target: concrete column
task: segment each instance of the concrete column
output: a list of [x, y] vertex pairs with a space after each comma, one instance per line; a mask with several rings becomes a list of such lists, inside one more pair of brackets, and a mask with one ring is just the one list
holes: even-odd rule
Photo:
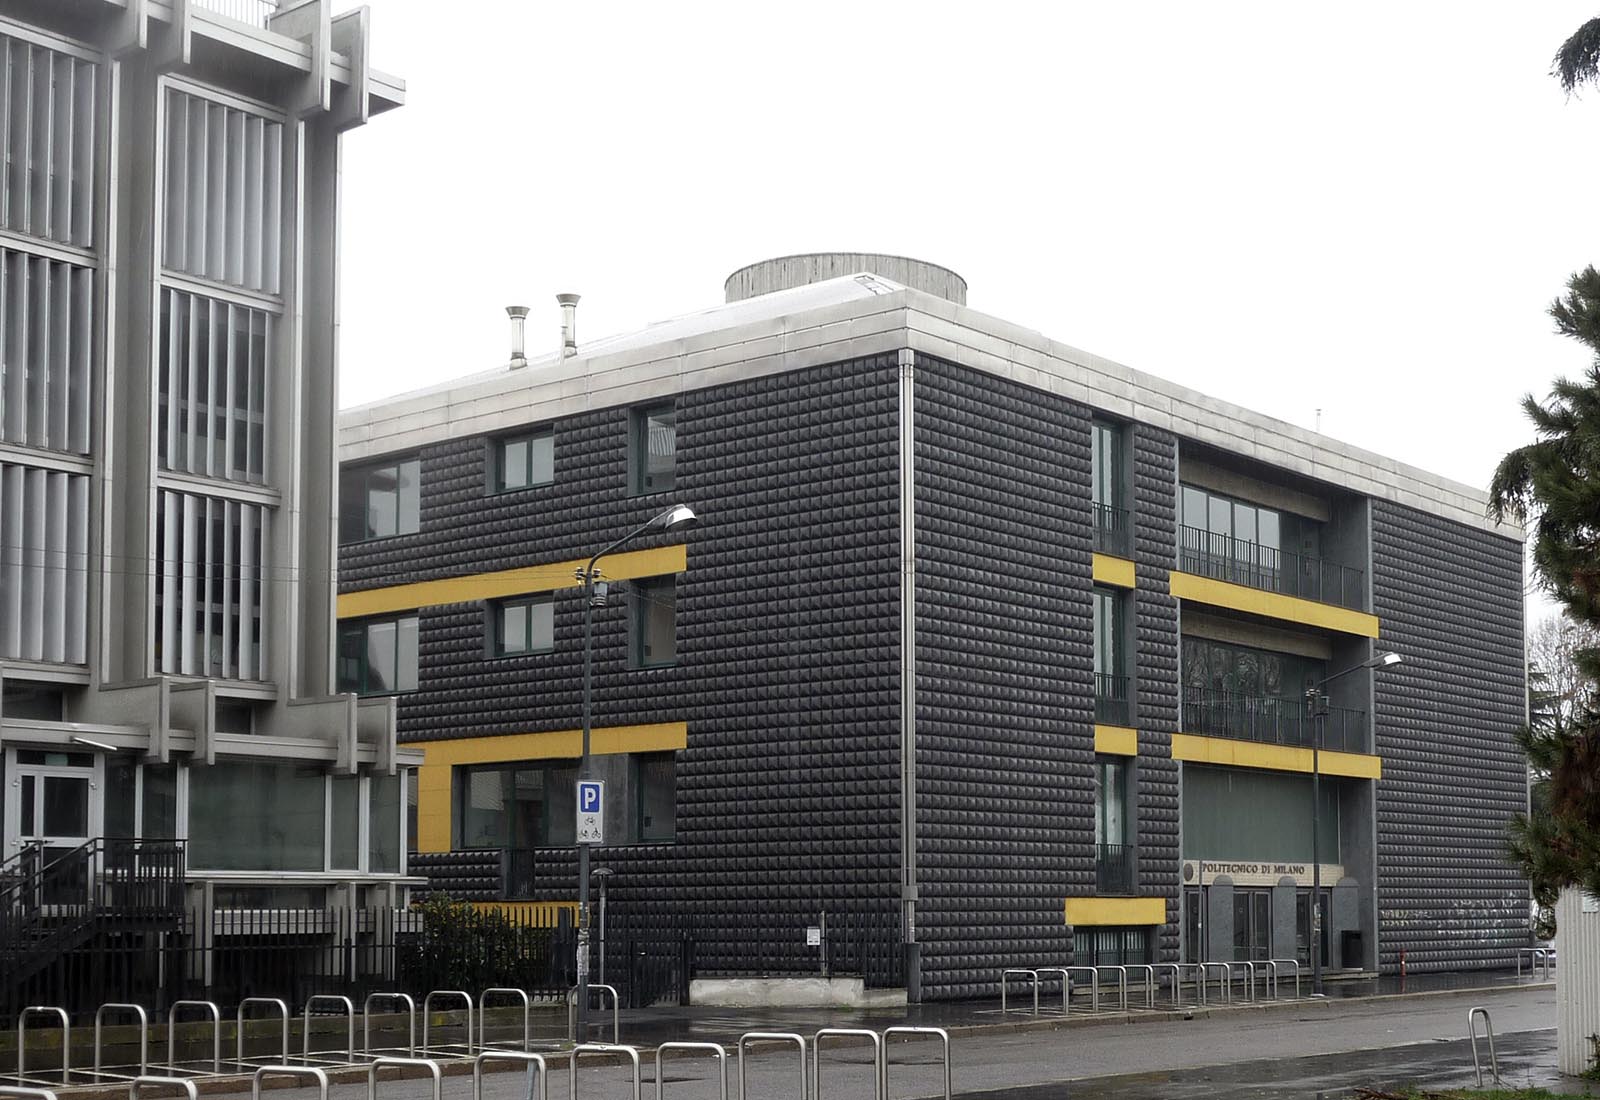
[[1275, 959], [1291, 959], [1296, 957], [1296, 908], [1297, 889], [1295, 879], [1284, 875], [1272, 889], [1272, 923], [1270, 941], [1270, 956]]
[[1354, 878], [1344, 877], [1331, 889], [1330, 920], [1330, 963], [1333, 968], [1362, 966], [1360, 955], [1347, 960], [1343, 956], [1342, 932], [1346, 930], [1361, 931], [1360, 908], [1360, 885]]
[[1233, 936], [1234, 932], [1233, 912], [1234, 890], [1231, 877], [1224, 875], [1216, 878], [1204, 892], [1205, 902], [1207, 949], [1208, 958], [1212, 961], [1231, 961], [1234, 956]]

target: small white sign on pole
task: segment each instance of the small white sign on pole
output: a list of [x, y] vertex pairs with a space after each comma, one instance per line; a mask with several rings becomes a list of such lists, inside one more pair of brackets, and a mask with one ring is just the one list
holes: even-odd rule
[[809, 926], [806, 930], [806, 943], [808, 947], [820, 947], [821, 943], [821, 930], [819, 926]]
[[582, 780], [577, 782], [576, 799], [576, 838], [579, 843], [604, 845], [604, 782], [597, 780]]

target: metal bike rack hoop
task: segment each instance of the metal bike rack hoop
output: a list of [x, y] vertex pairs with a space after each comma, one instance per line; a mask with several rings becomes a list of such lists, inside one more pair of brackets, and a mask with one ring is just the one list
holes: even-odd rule
[[569, 1064], [569, 1087], [568, 1100], [578, 1100], [577, 1074], [579, 1057], [583, 1054], [624, 1054], [631, 1060], [633, 1100], [642, 1100], [641, 1067], [640, 1054], [638, 1048], [626, 1045], [599, 1043], [578, 1043], [573, 1047]]
[[1049, 975], [1060, 975], [1062, 983], [1062, 1013], [1064, 1017], [1069, 1014], [1069, 998], [1071, 984], [1068, 967], [1037, 967], [1036, 972], [1041, 982]]
[[[592, 997], [597, 990], [602, 994], [601, 1010], [604, 1011], [604, 995], [609, 994], [612, 1006], [613, 1032], [612, 1041], [613, 1045], [620, 1044], [620, 1022], [618, 993], [615, 987], [608, 984], [591, 982], [588, 986]], [[577, 990], [574, 986], [568, 993], [569, 1018], [568, 1030], [575, 1040], [580, 1042], [586, 1040], [587, 1036], [576, 1036], [576, 1014], [575, 1010]]]
[[99, 1077], [102, 1064], [102, 1031], [103, 1017], [107, 1010], [127, 1011], [135, 1014], [138, 1020], [140, 1043], [139, 1077], [148, 1074], [148, 1017], [144, 1008], [140, 1005], [129, 1003], [108, 1003], [102, 1005], [97, 1009], [94, 1020], [93, 1065], [94, 1073]]
[[745, 1052], [748, 1045], [756, 1042], [776, 1042], [796, 1045], [799, 1053], [800, 1085], [798, 1100], [807, 1100], [808, 1094], [806, 1059], [806, 1039], [798, 1033], [759, 1031], [751, 1031], [741, 1035], [737, 1045], [739, 1093], [740, 1100], [745, 1100], [747, 1095], [745, 1057]]
[[397, 992], [375, 992], [368, 995], [363, 1004], [363, 1051], [366, 1056], [371, 1057], [370, 1036], [370, 1020], [371, 1008], [375, 1001], [384, 1001], [389, 1000], [402, 1002], [405, 1006], [408, 1018], [408, 1057], [416, 1057], [416, 1008], [414, 999], [408, 994]]
[[509, 996], [519, 998], [523, 1011], [523, 1031], [522, 1050], [526, 1051], [531, 1043], [531, 1000], [523, 989], [511, 987], [493, 987], [483, 991], [478, 999], [479, 1037], [478, 1046], [480, 1050], [489, 1049], [486, 1035], [488, 1008], [488, 1001], [491, 996]]
[[1173, 1008], [1181, 1007], [1182, 964], [1174, 963], [1158, 963], [1152, 965], [1152, 972], [1157, 975], [1156, 980], [1158, 989], [1160, 981], [1159, 973], [1170, 971], [1172, 978]]
[[435, 996], [459, 998], [465, 1002], [467, 1011], [466, 1028], [466, 1054], [471, 1057], [473, 1050], [473, 1023], [474, 1001], [470, 994], [461, 990], [435, 990], [429, 992], [424, 998], [422, 1052], [424, 1060], [431, 1053], [430, 1044], [431, 1006]]
[[[351, 1000], [346, 996], [334, 994], [315, 994], [307, 998], [303, 1012], [303, 1044], [302, 1061], [309, 1064], [310, 1055], [311, 1016], [314, 1005], [319, 1001], [334, 1003], [342, 1006], [347, 1022], [347, 1047], [344, 1052], [346, 1063], [354, 1063], [355, 1013]], [[338, 1051], [319, 1051], [318, 1054], [332, 1054]]]
[[243, 1057], [245, 1013], [248, 1006], [256, 1004], [276, 1007], [281, 1020], [281, 1051], [280, 1064], [287, 1065], [289, 1061], [289, 1009], [282, 999], [261, 997], [249, 997], [241, 1000], [237, 1009], [236, 1022], [236, 1064], [242, 1068], [246, 1064]]
[[213, 1074], [220, 1074], [220, 1050], [221, 1038], [220, 1023], [221, 1015], [219, 1006], [214, 1002], [203, 1000], [180, 1000], [172, 1003], [168, 1011], [167, 1030], [168, 1045], [166, 1069], [175, 1073], [177, 1069], [175, 1058], [175, 1027], [179, 1010], [188, 1007], [202, 1007], [206, 1009], [212, 1022], [213, 1042]]
[[710, 1052], [718, 1063], [720, 1100], [728, 1100], [727, 1051], [721, 1044], [706, 1042], [672, 1041], [660, 1044], [657, 1048], [655, 1060], [656, 1100], [663, 1100], [663, 1055], [669, 1051], [680, 1052]]
[[943, 1100], [951, 1100], [952, 1092], [952, 1084], [950, 1054], [950, 1037], [947, 1030], [939, 1027], [897, 1025], [884, 1029], [884, 1072], [885, 1096], [887, 1096], [888, 1076], [888, 1052], [890, 1039], [895, 1036], [904, 1036], [910, 1039], [922, 1036], [929, 1036], [937, 1038], [942, 1046], [943, 1082]]
[[1125, 968], [1131, 978], [1134, 971], [1142, 971], [1144, 976], [1144, 982], [1146, 993], [1146, 1009], [1154, 1009], [1156, 997], [1155, 968], [1149, 964], [1128, 964]]
[[51, 1089], [20, 1086], [0, 1086], [0, 1097], [9, 1098], [16, 1100], [58, 1100], [56, 1092]]
[[1227, 962], [1205, 962], [1200, 964], [1203, 982], [1209, 980], [1209, 975], [1213, 968], [1220, 970], [1218, 989], [1224, 1003], [1232, 1002], [1232, 972]]
[[1295, 995], [1297, 1000], [1300, 996], [1300, 965], [1297, 959], [1275, 959], [1268, 962], [1272, 972], [1271, 982], [1272, 986], [1272, 994], [1275, 999], [1281, 995], [1280, 989], [1281, 967], [1291, 967], [1293, 971]]
[[[824, 1028], [814, 1032], [811, 1050], [812, 1058], [811, 1087], [820, 1094], [820, 1052], [824, 1038], [860, 1038], [869, 1040], [873, 1045], [874, 1100], [883, 1100], [885, 1083], [885, 1061], [882, 1037], [876, 1031], [856, 1028]], [[1037, 978], [1034, 989], [1037, 995]]]
[[310, 1079], [317, 1085], [319, 1100], [327, 1100], [329, 1091], [329, 1079], [325, 1071], [317, 1067], [280, 1065], [262, 1065], [255, 1070], [251, 1083], [251, 1100], [260, 1100], [263, 1078], [270, 1076], [285, 1076], [300, 1079]]
[[1001, 985], [1002, 1001], [1002, 1015], [1009, 1013], [1008, 1002], [1008, 993], [1009, 983], [1013, 975], [1024, 976], [1031, 982], [1033, 998], [1033, 1015], [1037, 1016], [1039, 1012], [1039, 973], [1035, 968], [1003, 968]]
[[1108, 970], [1117, 972], [1119, 981], [1120, 1005], [1121, 1011], [1125, 1014], [1129, 1011], [1128, 1000], [1128, 968], [1123, 965], [1105, 965], [1094, 968], [1098, 970]]
[[1089, 975], [1091, 990], [1091, 1012], [1099, 1012], [1100, 993], [1099, 976], [1097, 968], [1090, 966], [1070, 966], [1065, 968], [1069, 976], [1075, 973], [1085, 973]]
[[192, 1079], [161, 1076], [138, 1076], [131, 1081], [128, 1100], [140, 1100], [145, 1089], [152, 1088], [177, 1088], [185, 1093], [187, 1100], [198, 1100], [198, 1091]]
[[375, 1100], [379, 1070], [384, 1067], [392, 1067], [401, 1069], [412, 1068], [422, 1068], [428, 1071], [432, 1087], [432, 1100], [441, 1100], [442, 1090], [442, 1083], [440, 1067], [436, 1061], [426, 1058], [405, 1058], [385, 1056], [380, 1056], [369, 1062], [367, 1077], [367, 1100]]
[[1496, 1086], [1501, 1084], [1494, 1042], [1492, 1023], [1488, 1009], [1482, 1006], [1475, 1006], [1468, 1011], [1469, 1035], [1477, 1084], [1481, 1088], [1484, 1084], [1478, 1050], [1478, 1034], [1475, 1019], [1481, 1014], [1487, 1040], [1491, 1067], [1492, 1083]]
[[62, 1086], [68, 1085], [70, 1078], [70, 1022], [68, 1014], [64, 1008], [53, 1006], [25, 1006], [18, 1015], [17, 1033], [18, 1081], [25, 1080], [25, 1033], [27, 1021], [30, 1015], [51, 1015], [58, 1019], [62, 1034]]
[[472, 1100], [482, 1100], [482, 1084], [483, 1068], [485, 1064], [492, 1061], [522, 1064], [537, 1069], [540, 1100], [549, 1100], [548, 1071], [544, 1055], [522, 1051], [507, 1051], [485, 1048], [474, 1058], [473, 1069]]

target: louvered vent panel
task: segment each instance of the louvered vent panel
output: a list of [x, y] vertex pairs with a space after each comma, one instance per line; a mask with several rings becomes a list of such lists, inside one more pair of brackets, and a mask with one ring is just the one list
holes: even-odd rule
[[11, 231], [86, 248], [94, 245], [94, 192], [97, 65], [91, 62], [0, 34], [0, 132], [6, 156], [0, 190], [0, 225]]
[[39, 661], [82, 663], [86, 660], [86, 610], [89, 515], [89, 477], [11, 464], [0, 464], [0, 657]]
[[156, 631], [157, 668], [163, 673], [249, 680], [268, 679], [263, 658], [266, 641], [262, 591], [269, 580], [267, 565], [270, 513], [264, 506], [165, 490], [160, 493], [157, 522]]
[[181, 291], [164, 288], [161, 292], [158, 451], [163, 468], [199, 475], [255, 483], [263, 483], [266, 464], [266, 365], [268, 361], [271, 314]]
[[0, 441], [52, 450], [87, 454], [90, 442], [93, 277], [90, 269], [12, 250], [0, 249]]

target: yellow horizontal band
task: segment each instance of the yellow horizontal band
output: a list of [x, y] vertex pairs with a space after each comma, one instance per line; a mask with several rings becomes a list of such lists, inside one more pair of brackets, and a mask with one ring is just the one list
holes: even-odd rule
[[1095, 724], [1094, 729], [1095, 752], [1101, 754], [1131, 756], [1136, 756], [1138, 751], [1137, 738], [1137, 731], [1131, 728], [1118, 726]]
[[574, 901], [539, 902], [535, 901], [490, 901], [471, 903], [473, 908], [481, 912], [498, 912], [536, 925], [553, 927], [558, 923], [560, 912], [564, 910], [570, 913], [575, 923], [578, 903]]
[[[452, 827], [452, 767], [464, 765], [501, 763], [546, 759], [578, 759], [581, 754], [581, 729], [407, 743], [402, 747], [424, 751], [424, 762], [417, 770], [418, 803], [417, 818], [419, 852], [450, 851]], [[687, 724], [683, 722], [591, 729], [591, 755], [672, 751], [687, 747]]]
[[[1173, 759], [1191, 762], [1311, 774], [1314, 754], [1310, 748], [1265, 744], [1248, 741], [1177, 733], [1172, 736], [1171, 751]], [[1381, 758], [1374, 755], [1323, 750], [1317, 767], [1321, 774], [1374, 780], [1381, 779]]]
[[1117, 926], [1160, 925], [1166, 922], [1166, 900], [1160, 897], [1075, 897], [1065, 899], [1065, 924], [1073, 926]]
[[1174, 597], [1289, 622], [1371, 638], [1379, 637], [1379, 619], [1371, 614], [1320, 602], [1263, 590], [1181, 572], [1173, 571], [1170, 575], [1170, 591]]
[[1132, 588], [1136, 585], [1134, 561], [1123, 558], [1094, 552], [1092, 559], [1092, 573], [1094, 582], [1127, 588]]
[[[587, 564], [587, 558], [503, 570], [344, 593], [337, 597], [337, 614], [340, 619], [358, 618], [442, 605], [498, 599], [578, 586], [576, 572]], [[619, 553], [602, 558], [599, 568], [606, 580], [624, 580], [678, 573], [686, 569], [686, 545], [679, 545]]]

